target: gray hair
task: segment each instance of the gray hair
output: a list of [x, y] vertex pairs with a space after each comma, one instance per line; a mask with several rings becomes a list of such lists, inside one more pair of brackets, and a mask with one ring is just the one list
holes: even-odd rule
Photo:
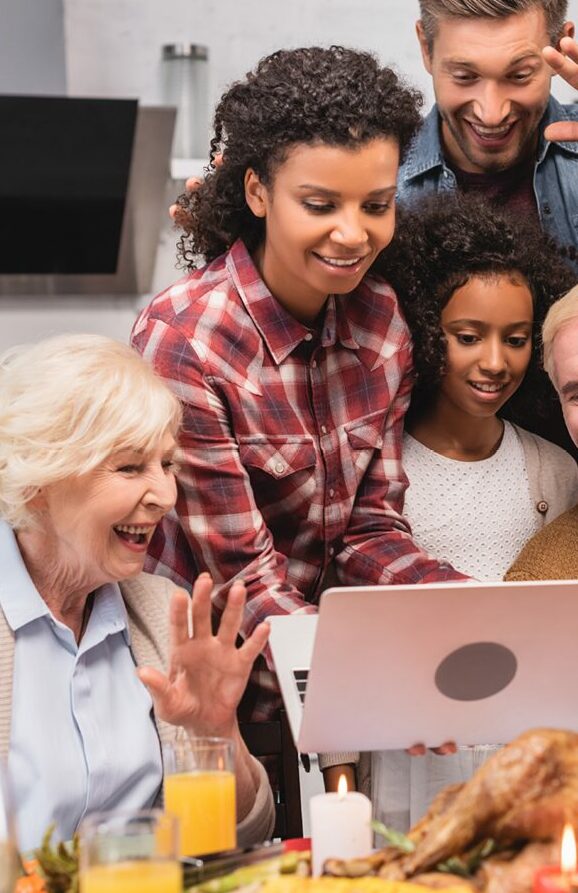
[[572, 321], [578, 321], [578, 285], [572, 288], [568, 293], [552, 304], [545, 318], [542, 329], [543, 361], [544, 368], [556, 388], [557, 386], [554, 374], [554, 367], [553, 346], [556, 335], [564, 325]]
[[0, 516], [16, 529], [33, 525], [36, 517], [29, 504], [42, 488], [56, 482], [91, 471], [114, 452], [125, 449], [148, 451], [158, 446], [167, 432], [176, 435], [181, 421], [181, 406], [177, 399], [140, 355], [126, 345], [102, 335], [70, 335], [54, 336], [36, 344], [12, 349], [0, 358]]
[[421, 21], [428, 46], [431, 54], [436, 33], [438, 19], [445, 17], [466, 18], [484, 17], [489, 18], [502, 18], [529, 10], [534, 7], [540, 7], [545, 11], [548, 34], [551, 42], [555, 44], [560, 37], [567, 14], [568, 0], [419, 0]]

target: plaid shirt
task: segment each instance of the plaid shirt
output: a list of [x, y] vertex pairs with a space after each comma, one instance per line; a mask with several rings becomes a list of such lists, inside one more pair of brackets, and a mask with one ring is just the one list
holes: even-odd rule
[[[368, 276], [352, 294], [328, 298], [322, 325], [314, 331], [295, 319], [271, 296], [241, 240], [229, 252], [165, 290], [141, 314], [133, 329], [133, 345], [148, 359], [184, 404], [177, 508], [164, 519], [152, 541], [147, 568], [188, 587], [199, 572], [208, 569], [216, 583], [214, 602], [217, 613], [223, 610], [226, 589], [235, 578], [246, 581], [248, 597], [241, 630], [244, 637], [267, 615], [315, 610], [330, 565], [343, 585], [431, 582], [463, 578], [448, 565], [432, 559], [415, 544], [401, 510], [407, 481], [401, 465], [402, 428], [411, 388], [411, 339], [390, 286]], [[261, 666], [251, 678], [261, 691], [249, 693], [246, 713], [254, 719], [267, 719], [279, 703], [274, 677]]]

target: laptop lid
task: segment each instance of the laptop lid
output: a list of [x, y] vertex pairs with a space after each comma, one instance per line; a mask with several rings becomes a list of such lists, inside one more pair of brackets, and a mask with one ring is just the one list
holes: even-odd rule
[[[301, 752], [398, 749], [420, 742], [433, 747], [453, 738], [458, 744], [505, 743], [532, 725], [578, 729], [578, 581], [559, 582], [440, 584], [420, 586], [356, 587], [327, 590], [322, 596], [317, 626], [312, 615], [273, 617], [271, 647], [292, 729]], [[304, 670], [308, 647], [311, 660], [301, 721], [292, 718], [300, 701], [295, 670]], [[297, 653], [291, 654], [290, 641], [297, 645]]]

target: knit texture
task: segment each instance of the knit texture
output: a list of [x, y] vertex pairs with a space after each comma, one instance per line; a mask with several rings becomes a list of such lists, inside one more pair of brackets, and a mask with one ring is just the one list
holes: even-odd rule
[[507, 572], [504, 579], [508, 581], [541, 580], [567, 580], [578, 579], [578, 506], [574, 506], [533, 537], [525, 547]]
[[533, 507], [522, 445], [512, 426], [506, 423], [501, 443], [493, 456], [479, 461], [461, 461], [444, 456], [430, 449], [407, 433], [404, 438], [403, 465], [409, 480], [404, 512], [410, 523], [415, 541], [429, 554], [446, 560], [459, 570], [480, 581], [498, 581], [526, 543], [542, 526], [539, 515]]

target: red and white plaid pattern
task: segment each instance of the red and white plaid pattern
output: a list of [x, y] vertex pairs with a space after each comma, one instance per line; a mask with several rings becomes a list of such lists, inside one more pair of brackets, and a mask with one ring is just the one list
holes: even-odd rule
[[[431, 558], [415, 545], [401, 511], [407, 480], [401, 466], [402, 427], [411, 387], [411, 348], [409, 334], [390, 286], [368, 276], [353, 294], [329, 298], [322, 327], [314, 332], [288, 314], [267, 290], [241, 240], [225, 255], [166, 289], [142, 312], [133, 329], [132, 343], [154, 366], [185, 405], [181, 446], [178, 503], [153, 537], [147, 568], [188, 587], [200, 570], [208, 570], [217, 584], [214, 601], [217, 612], [223, 609], [225, 588], [236, 578], [246, 581], [248, 598], [242, 629], [244, 637], [267, 615], [315, 610], [325, 573], [332, 561], [341, 584], [432, 582], [463, 578], [448, 565]], [[264, 668], [252, 677], [262, 690], [250, 702], [252, 718], [266, 719], [278, 704], [275, 682]]]

